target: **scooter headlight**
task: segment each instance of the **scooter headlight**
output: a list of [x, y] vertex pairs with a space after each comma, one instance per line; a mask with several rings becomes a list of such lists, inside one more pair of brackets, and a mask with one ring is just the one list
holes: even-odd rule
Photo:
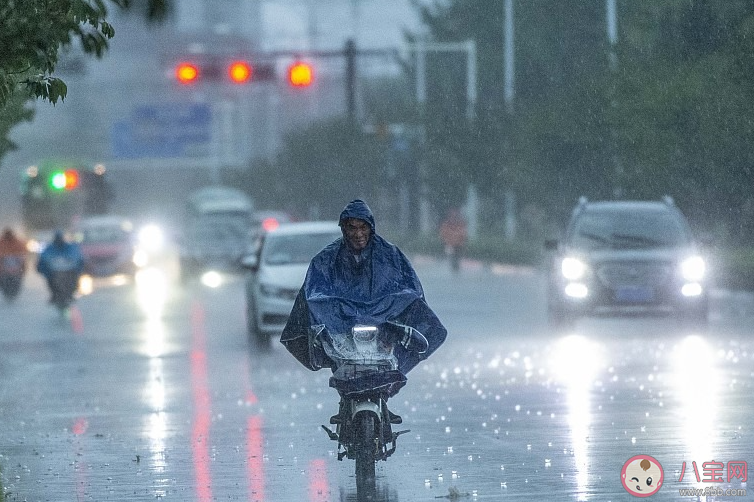
[[561, 270], [563, 277], [569, 280], [579, 280], [586, 274], [587, 266], [581, 261], [572, 257], [565, 257], [561, 263]]

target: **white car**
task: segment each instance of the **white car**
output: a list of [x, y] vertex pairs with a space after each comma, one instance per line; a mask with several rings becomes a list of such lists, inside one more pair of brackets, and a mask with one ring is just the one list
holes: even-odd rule
[[242, 259], [243, 266], [247, 269], [246, 298], [247, 330], [250, 340], [261, 347], [268, 347], [272, 336], [280, 335], [288, 319], [296, 297], [303, 283], [311, 259], [322, 249], [343, 235], [336, 221], [307, 222], [281, 223], [276, 229], [260, 234], [254, 250]]

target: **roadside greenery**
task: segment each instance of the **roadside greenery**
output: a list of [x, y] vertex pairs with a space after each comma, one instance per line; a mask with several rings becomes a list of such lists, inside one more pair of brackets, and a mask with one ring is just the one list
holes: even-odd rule
[[[544, 249], [543, 242], [527, 241], [521, 240], [509, 241], [496, 237], [484, 237], [469, 243], [463, 252], [464, 257], [486, 263], [530, 267], [543, 270], [548, 266], [548, 254]], [[730, 290], [754, 291], [754, 248], [715, 248], [707, 251], [709, 273], [713, 287]], [[406, 254], [432, 256], [441, 258], [445, 256], [443, 246], [439, 238], [434, 236], [404, 236], [388, 233], [383, 236], [400, 247]]]
[[54, 104], [64, 100], [67, 94], [67, 87], [64, 81], [54, 74], [61, 53], [75, 47], [87, 55], [100, 58], [108, 48], [108, 42], [115, 34], [115, 28], [107, 21], [108, 5], [126, 9], [136, 6], [143, 10], [148, 19], [156, 21], [164, 18], [168, 12], [168, 0], [32, 0], [7, 0], [0, 3], [0, 162], [4, 155], [16, 147], [8, 138], [10, 130], [19, 123], [31, 120], [33, 115], [28, 106], [29, 101], [40, 98]]
[[[539, 267], [544, 265], [544, 252], [543, 243], [532, 242], [519, 240], [509, 241], [499, 237], [481, 237], [468, 243], [463, 252], [464, 257], [476, 260], [510, 265]], [[381, 234], [387, 239], [396, 244], [407, 254], [428, 255], [438, 257], [446, 256], [443, 244], [438, 236], [423, 236], [419, 235], [409, 236], [404, 236], [392, 233]]]
[[716, 250], [712, 257], [710, 265], [711, 269], [711, 274], [716, 285], [721, 288], [732, 290], [741, 290], [754, 291], [754, 248], [739, 248], [720, 249]]
[[[750, 1], [664, 0], [649, 2], [617, 1], [618, 44], [611, 48], [607, 38], [605, 2], [514, 1], [516, 73], [514, 99], [506, 104], [503, 92], [503, 10], [500, 2], [489, 0], [437, 1], [422, 9], [433, 39], [440, 41], [476, 40], [479, 54], [479, 103], [476, 122], [468, 123], [463, 117], [463, 71], [449, 71], [448, 65], [435, 60], [429, 80], [440, 88], [427, 96], [427, 133], [431, 149], [442, 148], [450, 159], [462, 159], [468, 178], [484, 196], [500, 199], [506, 190], [515, 190], [520, 204], [537, 203], [551, 216], [564, 219], [580, 195], [592, 198], [658, 198], [669, 193], [696, 225], [738, 244], [754, 244], [754, 198], [750, 189], [754, 182], [754, 49], [754, 5]], [[452, 189], [441, 183], [450, 163], [432, 165], [439, 172], [430, 193], [442, 193]]]

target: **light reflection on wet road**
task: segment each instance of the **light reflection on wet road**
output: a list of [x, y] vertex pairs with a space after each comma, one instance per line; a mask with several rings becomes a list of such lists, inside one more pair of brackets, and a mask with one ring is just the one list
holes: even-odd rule
[[[269, 355], [252, 352], [245, 341], [242, 283], [235, 279], [214, 290], [194, 286], [183, 290], [150, 271], [134, 285], [98, 285], [78, 303], [78, 315], [62, 321], [45, 303], [40, 284], [32, 279], [16, 304], [2, 306], [3, 325], [0, 329], [0, 462], [7, 500], [141, 500], [356, 501], [352, 461], [337, 462], [334, 444], [319, 427], [337, 409], [337, 393], [328, 387], [328, 373], [307, 371], [277, 344]], [[710, 333], [679, 330], [669, 319], [585, 319], [571, 333], [553, 334], [545, 330], [541, 283], [536, 275], [516, 270], [468, 267], [453, 282], [447, 269], [418, 262], [429, 301], [451, 332], [447, 344], [409, 376], [409, 383], [390, 403], [411, 432], [400, 437], [395, 455], [378, 466], [378, 489], [373, 500], [413, 502], [453, 496], [471, 500], [630, 500], [620, 481], [621, 466], [630, 458], [641, 453], [658, 459], [664, 470], [664, 484], [652, 500], [679, 500], [678, 488], [711, 486], [695, 479], [691, 463], [754, 461], [750, 424], [754, 405], [750, 400], [754, 369], [749, 328], [753, 315], [750, 296], [717, 299]], [[714, 486], [741, 487], [736, 478]], [[684, 482], [678, 482], [685, 462]]]

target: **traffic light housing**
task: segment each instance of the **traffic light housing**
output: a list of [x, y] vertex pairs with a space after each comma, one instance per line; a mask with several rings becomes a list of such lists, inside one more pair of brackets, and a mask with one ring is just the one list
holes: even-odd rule
[[305, 62], [297, 61], [290, 66], [288, 70], [288, 78], [289, 84], [295, 87], [309, 87], [313, 82], [314, 75], [313, 74], [313, 69], [311, 65]]
[[203, 82], [219, 83], [246, 84], [253, 82], [275, 80], [275, 65], [268, 62], [260, 62], [252, 64], [248, 59], [240, 58], [230, 58], [223, 56], [201, 55], [176, 63], [174, 69], [175, 80], [182, 85], [191, 85]]
[[63, 170], [54, 171], [50, 174], [49, 181], [50, 188], [57, 191], [66, 190], [66, 191], [78, 188], [80, 181], [79, 172], [75, 169], [67, 169]]

